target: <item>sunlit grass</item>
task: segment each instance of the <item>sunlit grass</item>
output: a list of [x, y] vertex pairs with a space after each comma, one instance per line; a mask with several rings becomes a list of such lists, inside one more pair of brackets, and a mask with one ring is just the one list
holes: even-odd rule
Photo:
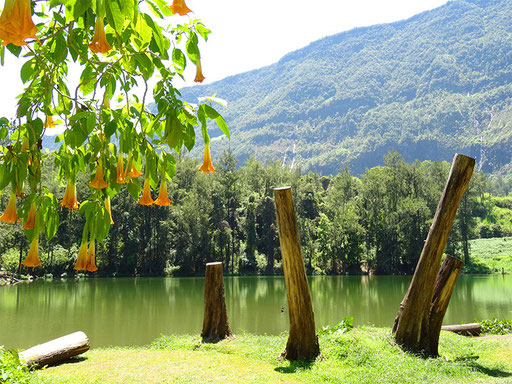
[[471, 257], [472, 261], [482, 264], [488, 268], [489, 272], [501, 272], [503, 267], [504, 273], [512, 273], [512, 237], [506, 237], [504, 238], [474, 239], [470, 241]]
[[460, 336], [443, 332], [440, 341], [441, 358], [425, 359], [404, 352], [394, 344], [388, 329], [359, 327], [345, 334], [320, 336], [321, 356], [312, 364], [283, 362], [279, 357], [286, 344], [287, 335], [273, 336], [237, 335], [237, 339], [213, 344], [201, 344], [199, 337], [179, 336], [162, 337], [146, 348], [114, 348], [91, 350], [75, 363], [51, 367], [33, 374], [33, 382], [38, 383], [421, 383], [510, 383], [512, 379], [512, 341], [484, 340]]

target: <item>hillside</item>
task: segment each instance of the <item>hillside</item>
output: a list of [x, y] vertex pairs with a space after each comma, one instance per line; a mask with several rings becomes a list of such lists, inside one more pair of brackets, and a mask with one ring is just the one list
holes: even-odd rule
[[[316, 170], [325, 174], [336, 172], [347, 163], [354, 173], [361, 173], [366, 168], [382, 163], [382, 156], [391, 149], [399, 151], [407, 161], [420, 160], [451, 160], [455, 151], [476, 157], [480, 168], [486, 171], [507, 171], [511, 160], [512, 140], [512, 3], [508, 0], [454, 0], [441, 7], [399, 22], [356, 29], [321, 39], [299, 50], [288, 54], [275, 64], [208, 84], [181, 89], [186, 101], [196, 102], [196, 97], [215, 94], [229, 103], [223, 114], [232, 130], [232, 142], [220, 137], [212, 143], [212, 153], [216, 158], [229, 144], [240, 161], [253, 154], [258, 159], [278, 157], [290, 165], [293, 160], [305, 170]], [[212, 126], [212, 136], [220, 136], [220, 131]]]

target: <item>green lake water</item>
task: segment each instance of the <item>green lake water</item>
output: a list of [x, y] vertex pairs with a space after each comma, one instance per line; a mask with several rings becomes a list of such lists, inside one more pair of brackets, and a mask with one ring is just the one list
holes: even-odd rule
[[[184, 333], [199, 334], [202, 327], [204, 283], [204, 278], [91, 278], [78, 281], [70, 280], [39, 281], [0, 288], [0, 344], [10, 348], [25, 348], [82, 329], [89, 337], [92, 347], [115, 345], [146, 345], [162, 334]], [[411, 276], [319, 276], [309, 278], [317, 328], [328, 325], [334, 325], [346, 316], [353, 316], [355, 324], [372, 324], [378, 326], [391, 327], [400, 303], [409, 285]], [[226, 300], [229, 322], [234, 333], [248, 332], [258, 334], [278, 334], [288, 329], [287, 304], [284, 277], [225, 277]], [[445, 319], [445, 324], [472, 322], [476, 318], [512, 318], [512, 276], [491, 275], [487, 276], [459, 276]]]

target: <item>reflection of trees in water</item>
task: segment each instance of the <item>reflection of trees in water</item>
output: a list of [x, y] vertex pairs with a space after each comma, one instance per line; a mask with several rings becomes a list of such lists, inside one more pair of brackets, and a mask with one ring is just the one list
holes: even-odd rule
[[[94, 348], [101, 345], [148, 344], [161, 334], [188, 333], [199, 335], [203, 318], [204, 278], [118, 278], [110, 279], [56, 280], [52, 282], [37, 281], [30, 284], [23, 284], [0, 288], [0, 342], [8, 347], [22, 348], [82, 329], [90, 338]], [[317, 276], [308, 278], [311, 289], [317, 329], [326, 325], [334, 325], [346, 316], [353, 316], [356, 324], [371, 324], [390, 327], [410, 282], [411, 276]], [[235, 334], [241, 330], [258, 334], [268, 333], [275, 334], [288, 329], [287, 299], [284, 277], [225, 277], [225, 293], [230, 324]], [[462, 276], [458, 279], [448, 310], [445, 323], [471, 322], [475, 318], [510, 317], [512, 306], [512, 276]], [[281, 314], [281, 305], [286, 310]]]

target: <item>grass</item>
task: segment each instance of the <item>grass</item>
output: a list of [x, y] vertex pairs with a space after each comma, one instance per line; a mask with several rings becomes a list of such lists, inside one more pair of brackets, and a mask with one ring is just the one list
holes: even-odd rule
[[476, 383], [510, 383], [512, 379], [512, 339], [485, 339], [470, 338], [442, 332], [440, 340], [440, 358], [425, 359], [404, 352], [395, 345], [388, 329], [368, 327], [358, 327], [344, 334], [319, 335], [319, 339], [322, 355], [313, 363], [291, 363], [277, 359], [285, 346], [287, 336], [258, 336], [246, 334], [240, 335], [234, 340], [228, 340], [215, 344], [202, 344], [197, 336], [164, 336], [156, 340], [151, 346], [142, 348], [117, 348], [95, 349], [69, 363], [31, 373], [31, 383], [265, 383]]
[[503, 267], [504, 273], [512, 273], [512, 237], [505, 237], [503, 238], [495, 238], [470, 240], [470, 257], [472, 261], [476, 266], [480, 266], [481, 272], [486, 273], [501, 273]]

